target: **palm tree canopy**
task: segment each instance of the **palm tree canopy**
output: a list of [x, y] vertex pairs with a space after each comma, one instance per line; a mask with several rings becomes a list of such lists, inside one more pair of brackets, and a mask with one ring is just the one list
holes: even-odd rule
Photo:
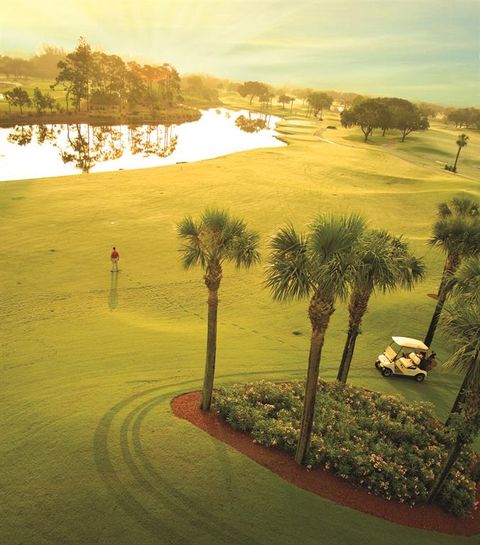
[[480, 298], [480, 256], [474, 256], [476, 257], [471, 257], [465, 260], [454, 275], [455, 287], [455, 295], [462, 296], [465, 298]]
[[480, 299], [472, 300], [469, 304], [465, 304], [465, 300], [460, 297], [456, 297], [445, 309], [442, 322], [442, 329], [457, 349], [453, 355], [449, 358], [446, 364], [465, 373], [470, 369], [473, 369], [472, 380], [477, 389], [480, 388]]
[[267, 272], [266, 284], [270, 289], [274, 298], [278, 300], [301, 299], [314, 292], [320, 292], [334, 296], [344, 297], [347, 292], [347, 279], [355, 262], [355, 248], [365, 227], [364, 219], [355, 214], [348, 216], [321, 215], [311, 225], [307, 235], [297, 233], [291, 224], [283, 228], [272, 238], [270, 245], [271, 252]]
[[457, 139], [456, 142], [457, 146], [458, 146], [461, 148], [467, 145], [468, 139], [469, 141], [469, 136], [465, 134], [460, 134]]
[[467, 218], [478, 218], [480, 215], [480, 204], [477, 200], [466, 197], [455, 197], [449, 203], [443, 202], [438, 205], [438, 218], [444, 218], [452, 216]]
[[428, 242], [431, 246], [442, 248], [447, 254], [454, 253], [464, 256], [475, 255], [480, 253], [480, 217], [476, 216], [466, 217], [460, 217], [452, 215], [439, 219], [434, 225], [432, 235]]
[[425, 276], [425, 267], [422, 260], [410, 254], [407, 243], [400, 238], [394, 237], [385, 231], [369, 230], [362, 236], [356, 254], [357, 264], [353, 270], [353, 283], [355, 288], [367, 291], [373, 291], [378, 290], [384, 292], [394, 289], [398, 286], [410, 289]]
[[182, 260], [185, 270], [199, 264], [204, 270], [209, 264], [214, 262], [221, 264], [225, 261], [234, 262], [237, 268], [244, 267], [248, 268], [259, 261], [259, 254], [258, 250], [259, 238], [258, 233], [248, 230], [244, 222], [237, 218], [230, 216], [226, 210], [208, 209], [201, 216], [199, 221], [195, 222], [190, 216], [183, 218], [177, 225], [178, 236], [185, 241], [179, 250], [182, 254]]

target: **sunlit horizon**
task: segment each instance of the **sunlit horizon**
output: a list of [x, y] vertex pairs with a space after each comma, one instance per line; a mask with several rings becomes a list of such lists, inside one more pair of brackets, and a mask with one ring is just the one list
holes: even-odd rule
[[2, 6], [1, 54], [29, 56], [38, 52], [43, 44], [50, 44], [70, 51], [75, 47], [80, 35], [85, 36], [93, 48], [146, 62], [171, 63], [182, 73], [203, 73], [234, 80], [260, 80], [275, 85], [301, 86], [386, 96], [394, 96], [454, 106], [479, 106], [479, 3], [469, 0], [462, 0], [452, 3], [441, 0], [372, 0], [361, 2], [354, 0], [332, 0], [287, 2], [283, 0], [266, 0], [260, 3], [234, 0], [227, 1], [213, 0], [143, 1], [94, 2], [90, 0], [66, 0], [60, 4], [53, 0], [46, 0], [40, 4], [27, 0], [19, 0], [14, 4]]

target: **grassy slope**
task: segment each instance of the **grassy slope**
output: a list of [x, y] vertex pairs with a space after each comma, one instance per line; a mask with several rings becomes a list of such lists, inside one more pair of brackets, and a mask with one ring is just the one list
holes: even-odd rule
[[[321, 142], [311, 135], [320, 128], [297, 118], [285, 122], [290, 147], [257, 150], [208, 161], [163, 168], [0, 184], [0, 284], [3, 288], [0, 355], [2, 367], [0, 473], [0, 542], [4, 545], [21, 544], [209, 544], [314, 544], [403, 544], [410, 540], [422, 545], [471, 544], [479, 542], [402, 528], [339, 506], [295, 488], [228, 447], [170, 415], [169, 402], [174, 395], [200, 387], [203, 363], [206, 294], [200, 271], [182, 272], [178, 260], [175, 222], [186, 213], [198, 214], [207, 205], [227, 206], [261, 232], [264, 240], [287, 219], [302, 227], [318, 212], [355, 210], [369, 216], [371, 225], [405, 234], [430, 266], [428, 280], [413, 292], [379, 297], [370, 306], [350, 376], [355, 384], [404, 395], [408, 400], [431, 399], [442, 418], [451, 404], [460, 378], [438, 368], [424, 384], [380, 377], [371, 363], [393, 334], [422, 337], [435, 303], [425, 295], [435, 290], [442, 267], [442, 254], [425, 246], [437, 203], [463, 191], [479, 196], [478, 182], [407, 162], [371, 145], [348, 147]], [[306, 303], [274, 304], [262, 286], [262, 269], [244, 273], [226, 269], [221, 294], [217, 382], [228, 383], [255, 378], [286, 379], [304, 377], [308, 345]], [[332, 321], [320, 374], [333, 380], [345, 332], [346, 309], [341, 304]], [[122, 256], [117, 286], [112, 284], [107, 254], [115, 243]], [[445, 357], [448, 348], [439, 342], [438, 352]], [[340, 130], [334, 138], [344, 141]]]

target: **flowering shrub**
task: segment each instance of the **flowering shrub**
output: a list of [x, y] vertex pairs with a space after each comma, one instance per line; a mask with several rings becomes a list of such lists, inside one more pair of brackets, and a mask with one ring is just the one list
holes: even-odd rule
[[[426, 500], [430, 488], [452, 445], [452, 438], [442, 424], [434, 417], [431, 404], [425, 403], [407, 404], [396, 397], [336, 383], [319, 382], [312, 438], [306, 461], [309, 466], [320, 465], [333, 470], [338, 476], [366, 487], [373, 493], [413, 505]], [[277, 447], [294, 454], [300, 429], [303, 404], [304, 384], [300, 382], [277, 383], [260, 382], [221, 388], [214, 395], [213, 409], [235, 429], [249, 432], [255, 441], [263, 445]], [[475, 483], [467, 468], [471, 467], [473, 452], [466, 447], [439, 496], [439, 503], [447, 511], [457, 516], [464, 516], [475, 507]]]

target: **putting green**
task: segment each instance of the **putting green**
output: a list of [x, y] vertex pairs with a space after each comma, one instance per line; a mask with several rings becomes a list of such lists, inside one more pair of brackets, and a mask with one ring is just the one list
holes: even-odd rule
[[[0, 284], [2, 288], [1, 353], [2, 377], [1, 402], [0, 541], [3, 545], [102, 544], [256, 544], [403, 544], [411, 540], [421, 545], [473, 544], [479, 541], [407, 529], [342, 507], [291, 486], [262, 467], [171, 414], [169, 402], [174, 395], [200, 388], [204, 359], [206, 294], [199, 269], [186, 273], [180, 268], [175, 223], [185, 214], [197, 215], [208, 205], [225, 206], [262, 234], [264, 243], [287, 219], [302, 228], [319, 212], [359, 212], [369, 218], [370, 225], [406, 235], [418, 255], [424, 255], [429, 269], [427, 280], [412, 293], [398, 292], [372, 300], [354, 358], [351, 379], [355, 384], [402, 395], [410, 401], [432, 400], [440, 417], [446, 416], [461, 377], [437, 368], [424, 384], [380, 377], [372, 362], [393, 334], [422, 338], [435, 304], [426, 294], [435, 291], [442, 269], [443, 255], [425, 245], [438, 203], [462, 192], [479, 196], [479, 185], [473, 177], [455, 177], [432, 165], [424, 166], [393, 155], [388, 147], [328, 144], [313, 134], [323, 127], [293, 118], [283, 123], [289, 147], [256, 150], [198, 163], [137, 171], [127, 171], [0, 184]], [[226, 268], [220, 296], [217, 383], [229, 383], [257, 378], [296, 379], [304, 377], [309, 343], [305, 303], [277, 304], [263, 288], [262, 266], [245, 273]], [[339, 305], [328, 333], [320, 375], [334, 379], [346, 331], [346, 306]], [[113, 244], [120, 250], [120, 270], [115, 284], [108, 257]], [[443, 359], [448, 354], [448, 343], [438, 336], [436, 350]], [[340, 130], [334, 138], [347, 144]], [[335, 123], [333, 116], [322, 125]]]

